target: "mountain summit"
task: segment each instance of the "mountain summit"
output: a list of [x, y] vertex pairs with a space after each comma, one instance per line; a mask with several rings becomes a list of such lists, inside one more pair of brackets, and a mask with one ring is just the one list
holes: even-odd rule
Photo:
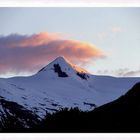
[[89, 74], [90, 76], [89, 72], [88, 72], [82, 68], [79, 67], [71, 63], [65, 58], [61, 56], [58, 57], [53, 61], [39, 71], [38, 73], [45, 73], [49, 75], [53, 75], [64, 78], [69, 77], [78, 78], [78, 77], [82, 79], [86, 80], [90, 77]]

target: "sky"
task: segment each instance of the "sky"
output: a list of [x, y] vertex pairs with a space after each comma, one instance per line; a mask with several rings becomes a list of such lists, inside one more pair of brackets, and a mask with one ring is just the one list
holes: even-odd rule
[[140, 56], [140, 27], [139, 29], [140, 21], [140, 8], [116, 7], [117, 8], [109, 7], [90, 7], [84, 8], [80, 7], [76, 8], [69, 7], [61, 8], [63, 7], [30, 8], [2, 8], [1, 6], [0, 11], [0, 77], [7, 77], [19, 75], [30, 75], [35, 73], [41, 68], [46, 65], [58, 56], [62, 55], [73, 63], [74, 63], [84, 68], [93, 74], [105, 75], [118, 76], [140, 76], [140, 62], [139, 64]]

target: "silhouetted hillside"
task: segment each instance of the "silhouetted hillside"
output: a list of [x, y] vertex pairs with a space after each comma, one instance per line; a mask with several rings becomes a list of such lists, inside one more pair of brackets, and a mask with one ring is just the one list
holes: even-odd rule
[[140, 132], [140, 83], [138, 83], [130, 90], [123, 96], [118, 99], [117, 100], [102, 106], [90, 112], [83, 112], [77, 109], [78, 108], [67, 110], [69, 109], [65, 109], [52, 115], [47, 116], [46, 119], [33, 131], [46, 132]]

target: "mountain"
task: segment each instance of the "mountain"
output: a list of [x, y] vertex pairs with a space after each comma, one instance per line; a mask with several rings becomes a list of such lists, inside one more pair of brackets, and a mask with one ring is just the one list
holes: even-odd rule
[[71, 110], [66, 109], [48, 116], [41, 123], [36, 129], [32, 129], [33, 132], [61, 132], [61, 133], [68, 132], [105, 132], [111, 133], [112, 132], [117, 133], [115, 132], [126, 133], [131, 132], [135, 133], [139, 133], [140, 131], [140, 82], [139, 82], [130, 89], [127, 93], [116, 100], [112, 102], [106, 104], [97, 108], [92, 111], [88, 112], [83, 112], [77, 109], [69, 109]]
[[[24, 116], [18, 114], [19, 110], [25, 110], [27, 114], [26, 115], [30, 117], [29, 121], [34, 120], [35, 116], [39, 121], [47, 114], [45, 113], [50, 113], [55, 112], [63, 108], [71, 108], [77, 107], [84, 111], [88, 111], [92, 110], [97, 107], [112, 101], [116, 99], [122, 95], [126, 92], [136, 83], [140, 81], [140, 78], [118, 78], [107, 76], [99, 76], [93, 75], [81, 68], [71, 63], [63, 57], [58, 57], [53, 61], [49, 64], [37, 72], [35, 75], [27, 77], [18, 77], [3, 79], [2, 77], [0, 80], [0, 123], [4, 128], [4, 120], [8, 115], [13, 116], [18, 116], [18, 120], [26, 120], [26, 116], [23, 118]], [[25, 127], [31, 127], [30, 123], [26, 123]], [[17, 107], [17, 109], [9, 107], [12, 105]]]

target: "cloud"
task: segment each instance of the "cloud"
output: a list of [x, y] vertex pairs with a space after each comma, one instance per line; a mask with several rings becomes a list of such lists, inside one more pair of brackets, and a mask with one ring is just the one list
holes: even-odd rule
[[123, 31], [121, 27], [117, 26], [113, 26], [108, 29], [108, 30], [97, 33], [97, 38], [101, 41], [105, 40], [109, 38], [113, 38], [111, 37], [115, 38], [114, 37], [116, 38], [116, 35], [122, 32]]
[[39, 33], [39, 34], [30, 35], [30, 36], [26, 35], [12, 34], [13, 35], [4, 36], [0, 36], [0, 74], [8, 73], [9, 72], [16, 72], [14, 73], [22, 72], [34, 72], [46, 65], [51, 61], [57, 57], [62, 55], [71, 61], [77, 64], [88, 62], [93, 59], [101, 58], [105, 56], [104, 52], [102, 50], [91, 44], [74, 40], [63, 40], [63, 38], [61, 35], [57, 34], [43, 33]]
[[28, 46], [33, 47], [38, 46], [43, 44], [47, 44], [54, 40], [58, 39], [62, 39], [61, 38], [62, 35], [57, 33], [52, 33], [42, 32], [42, 33], [30, 35], [30, 36], [25, 35], [13, 34], [12, 34], [8, 36], [0, 36], [0, 47], [4, 47], [2, 46], [9, 47], [24, 47]]
[[125, 72], [124, 70], [121, 74], [120, 72], [121, 75], [126, 77], [131, 76], [140, 76], [140, 70], [131, 70], [133, 71], [130, 70]]
[[96, 72], [99, 74], [108, 75], [112, 75], [122, 77], [133, 77], [140, 76], [140, 69], [135, 70], [131, 70], [127, 68], [119, 68], [121, 69], [113, 70], [100, 70]]

